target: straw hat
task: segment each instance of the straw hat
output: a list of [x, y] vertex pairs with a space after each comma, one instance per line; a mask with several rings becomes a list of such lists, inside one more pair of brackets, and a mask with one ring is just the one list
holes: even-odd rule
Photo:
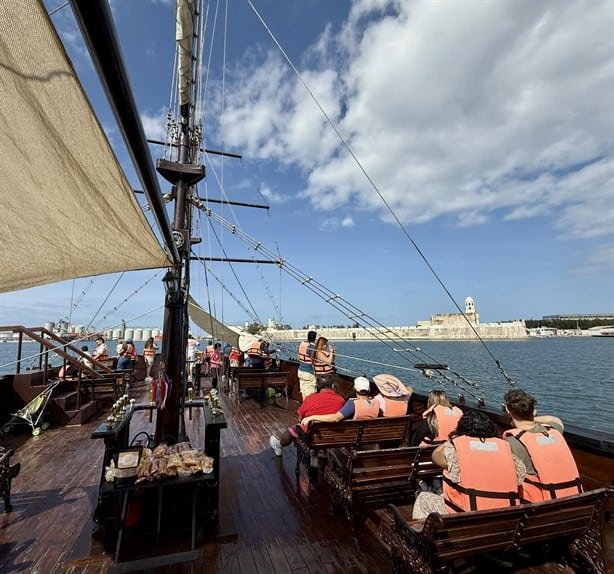
[[395, 376], [388, 374], [378, 374], [372, 378], [381, 394], [387, 397], [393, 398], [406, 397], [410, 394], [408, 390], [402, 382]]

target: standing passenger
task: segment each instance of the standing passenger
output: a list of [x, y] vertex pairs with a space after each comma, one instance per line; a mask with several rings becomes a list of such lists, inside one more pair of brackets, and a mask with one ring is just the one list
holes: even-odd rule
[[144, 345], [143, 354], [146, 367], [146, 377], [149, 377], [153, 365], [155, 361], [155, 358], [158, 347], [155, 343], [153, 337], [149, 337]]
[[216, 343], [213, 348], [213, 350], [210, 354], [210, 368], [211, 384], [212, 388], [217, 388], [218, 382], [220, 375], [220, 369], [223, 362], [223, 358], [221, 354], [221, 343]]
[[333, 374], [335, 369], [334, 367], [335, 361], [335, 346], [328, 346], [328, 339], [324, 337], [319, 337], [316, 342], [314, 351], [313, 352], [312, 362], [314, 371], [316, 377], [320, 375]]
[[521, 487], [521, 499], [528, 502], [535, 502], [568, 496], [582, 492], [582, 485], [577, 466], [570, 450], [562, 434], [564, 427], [563, 422], [558, 417], [545, 415], [536, 416], [536, 399], [522, 389], [515, 389], [507, 392], [504, 397], [505, 407], [512, 418], [514, 429], [505, 432], [504, 437], [509, 443], [514, 454], [523, 461], [527, 469], [527, 475]]
[[298, 377], [300, 384], [300, 390], [303, 401], [309, 395], [316, 392], [316, 378], [312, 361], [314, 350], [315, 352], [316, 331], [308, 331], [307, 336], [307, 340], [302, 342], [298, 348], [298, 359], [299, 363], [298, 370]]

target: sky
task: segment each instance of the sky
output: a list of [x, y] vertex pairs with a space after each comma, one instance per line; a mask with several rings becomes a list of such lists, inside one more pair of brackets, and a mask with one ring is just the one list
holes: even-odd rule
[[[300, 271], [293, 277], [275, 265], [193, 263], [191, 290], [198, 302], [229, 324], [273, 320], [299, 328], [308, 325], [349, 325], [353, 321], [300, 285], [307, 276], [386, 326], [412, 325], [434, 313], [457, 312], [452, 298], [463, 308], [466, 296], [473, 297], [482, 322], [533, 319], [552, 314], [614, 313], [614, 3], [606, 1], [527, 1], [253, 0], [212, 3], [208, 12], [203, 73], [203, 131], [206, 148], [242, 154], [242, 160], [206, 156], [207, 177], [198, 185], [199, 196], [270, 206], [268, 210], [211, 205], [214, 211], [253, 240], [251, 247], [196, 212], [192, 234], [203, 239], [195, 248], [197, 256], [262, 258], [252, 245], [258, 242]], [[126, 319], [131, 326], [162, 326], [162, 272], [143, 271], [71, 281], [0, 295], [0, 324], [37, 326], [69, 316], [73, 323], [109, 328]], [[164, 139], [173, 78], [174, 38], [174, 3], [160, 0], [111, 1], [111, 8], [144, 129], [151, 139]], [[101, 123], [134, 189], [141, 188], [68, 5], [51, 16]], [[65, 3], [59, 0], [44, 0], [49, 12]], [[160, 146], [151, 145], [153, 161], [162, 155]], [[112, 255], [113, 237], [107, 237], [104, 248]]]

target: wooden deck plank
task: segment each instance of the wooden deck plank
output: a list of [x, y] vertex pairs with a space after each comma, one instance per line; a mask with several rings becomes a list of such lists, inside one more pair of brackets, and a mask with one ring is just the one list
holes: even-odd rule
[[[390, 574], [391, 566], [384, 548], [372, 534], [379, 521], [377, 513], [357, 518], [351, 525], [341, 513], [331, 517], [328, 512], [330, 498], [325, 481], [321, 478], [310, 485], [305, 468], [297, 479], [294, 472], [296, 460], [295, 447], [284, 448], [283, 457], [275, 457], [269, 446], [269, 435], [280, 433], [296, 421], [297, 403], [290, 401], [288, 409], [279, 408], [280, 401], [265, 406], [251, 399], [236, 401], [221, 394], [220, 399], [229, 425], [221, 434], [221, 462], [222, 504], [234, 521], [237, 537], [221, 542], [207, 539], [200, 547], [202, 558], [192, 563], [161, 567], [149, 571], [158, 574], [177, 574], [185, 572], [244, 574], [277, 572], [281, 574], [348, 573]], [[2, 438], [2, 445], [16, 450], [12, 461], [21, 463], [21, 473], [13, 482], [12, 497], [13, 513], [0, 515], [0, 572], [43, 572], [53, 574], [104, 574], [113, 562], [99, 542], [91, 537], [92, 517], [97, 497], [104, 448], [102, 443], [89, 437], [106, 413], [80, 427], [53, 427], [38, 437], [32, 437], [28, 432], [11, 434]], [[204, 443], [202, 410], [193, 408], [191, 420], [185, 415], [186, 431], [194, 446], [201, 447]], [[132, 437], [142, 430], [155, 430], [155, 416], [150, 424], [147, 412], [135, 413], [131, 428]], [[610, 529], [609, 539], [614, 541], [614, 529]]]

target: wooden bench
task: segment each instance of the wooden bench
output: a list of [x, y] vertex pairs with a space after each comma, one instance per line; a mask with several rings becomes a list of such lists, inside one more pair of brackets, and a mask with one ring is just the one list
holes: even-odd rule
[[328, 463], [323, 474], [330, 487], [333, 506], [337, 504], [342, 506], [350, 520], [357, 505], [367, 505], [373, 508], [380, 508], [390, 503], [409, 503], [413, 498], [421, 480], [429, 480], [442, 475], [442, 469], [433, 464], [431, 456], [435, 447], [403, 447], [399, 448], [361, 451], [342, 449], [333, 449], [328, 451]]
[[288, 372], [284, 372], [275, 370], [246, 369], [234, 374], [235, 387], [234, 390], [236, 403], [239, 401], [242, 391], [257, 390], [263, 394], [269, 387], [279, 390], [283, 390], [287, 399], [288, 395]]
[[5, 513], [11, 512], [12, 508], [10, 501], [10, 496], [12, 480], [14, 478], [20, 473], [20, 464], [10, 465], [10, 457], [14, 454], [14, 450], [11, 449], [7, 450], [3, 447], [0, 447], [0, 495], [4, 501], [4, 509]]
[[406, 444], [410, 433], [413, 416], [407, 415], [399, 417], [383, 417], [359, 420], [355, 419], [333, 422], [310, 421], [306, 431], [300, 430], [294, 441], [297, 450], [295, 475], [299, 475], [301, 461], [309, 468], [311, 454], [317, 454], [318, 451], [333, 448], [344, 447], [359, 450], [371, 449], [380, 447], [398, 447]]
[[478, 571], [509, 572], [525, 568], [533, 572], [562, 572], [561, 562], [584, 574], [605, 574], [609, 572], [604, 548], [605, 506], [614, 489], [607, 487], [555, 500], [501, 509], [449, 514], [431, 514], [423, 521], [408, 522], [394, 505], [388, 506], [394, 520], [382, 525], [380, 529], [381, 538], [389, 547], [394, 572], [430, 574], [452, 565], [473, 565]]

